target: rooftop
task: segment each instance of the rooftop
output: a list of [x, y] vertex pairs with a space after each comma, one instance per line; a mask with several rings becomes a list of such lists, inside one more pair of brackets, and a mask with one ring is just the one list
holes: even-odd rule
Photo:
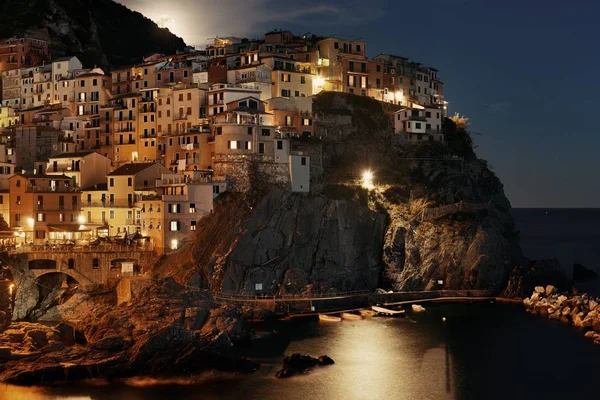
[[108, 176], [120, 176], [135, 175], [144, 170], [156, 164], [155, 162], [144, 162], [140, 163], [130, 163], [123, 165], [107, 175]]
[[73, 158], [78, 157], [84, 157], [91, 154], [95, 153], [95, 151], [81, 151], [79, 152], [69, 152], [61, 153], [57, 155], [53, 156], [50, 157], [50, 159]]

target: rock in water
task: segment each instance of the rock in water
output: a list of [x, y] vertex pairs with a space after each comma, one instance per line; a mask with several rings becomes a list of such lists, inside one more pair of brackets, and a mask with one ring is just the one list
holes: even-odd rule
[[576, 263], [574, 263], [573, 270], [573, 280], [581, 282], [582, 281], [588, 281], [593, 280], [598, 278], [598, 274], [594, 271], [591, 270], [580, 264]]
[[321, 365], [321, 366], [334, 364], [334, 360], [325, 355], [316, 358], [306, 355], [296, 353], [285, 358], [283, 362], [283, 368], [275, 374], [277, 378], [287, 378], [300, 373], [304, 373], [309, 371], [316, 366]]

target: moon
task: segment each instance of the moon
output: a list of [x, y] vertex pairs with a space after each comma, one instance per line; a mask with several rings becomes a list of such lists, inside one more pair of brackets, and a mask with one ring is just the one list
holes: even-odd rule
[[162, 15], [156, 20], [157, 25], [161, 28], [166, 28], [170, 30], [172, 32], [175, 25], [173, 18], [167, 15]]

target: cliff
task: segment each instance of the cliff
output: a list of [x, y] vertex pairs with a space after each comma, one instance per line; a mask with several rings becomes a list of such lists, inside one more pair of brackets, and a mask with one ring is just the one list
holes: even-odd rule
[[185, 47], [184, 41], [165, 29], [161, 29], [151, 20], [111, 0], [4, 0], [0, 5], [0, 38], [23, 35], [33, 31], [50, 38], [53, 58], [68, 55], [76, 55], [87, 66], [112, 67], [140, 63], [142, 58], [153, 53], [172, 53]]
[[[200, 221], [198, 234], [190, 248], [167, 258], [157, 270], [159, 277], [174, 276], [178, 281], [209, 286], [217, 292], [241, 294], [286, 294], [340, 292], [380, 288], [397, 290], [466, 289], [490, 289], [499, 292], [505, 286], [511, 271], [524, 262], [518, 243], [518, 236], [502, 184], [486, 163], [475, 156], [468, 134], [447, 121], [450, 143], [406, 144], [398, 141], [391, 129], [390, 117], [395, 109], [368, 98], [334, 93], [325, 93], [316, 97], [314, 105], [321, 123], [320, 140], [311, 139], [312, 144], [322, 149], [324, 173], [322, 181], [315, 177], [311, 195], [292, 194], [272, 184], [272, 180], [253, 177], [254, 184], [261, 188], [251, 193], [233, 193], [218, 203], [214, 213]], [[366, 168], [374, 171], [376, 189], [369, 191], [361, 188], [357, 180]], [[305, 141], [296, 144], [311, 145]]]

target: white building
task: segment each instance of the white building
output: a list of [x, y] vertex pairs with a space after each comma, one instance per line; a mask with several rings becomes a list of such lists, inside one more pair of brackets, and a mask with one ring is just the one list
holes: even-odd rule
[[403, 135], [405, 139], [410, 142], [429, 141], [444, 141], [441, 123], [443, 115], [442, 109], [432, 106], [424, 107], [414, 103], [411, 107], [403, 108], [396, 112], [394, 118], [395, 133]]

